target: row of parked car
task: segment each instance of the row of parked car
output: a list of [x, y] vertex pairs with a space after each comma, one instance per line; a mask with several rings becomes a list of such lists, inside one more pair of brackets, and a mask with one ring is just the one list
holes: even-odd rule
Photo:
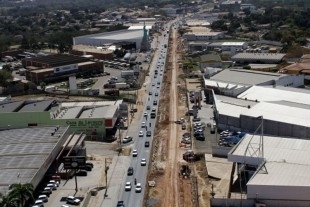
[[246, 133], [247, 132], [236, 131], [238, 132], [227, 130], [225, 130], [220, 133], [220, 138], [218, 144], [219, 146], [230, 147], [231, 147], [237, 144]]
[[204, 133], [205, 125], [200, 122], [194, 122], [193, 127], [193, 132], [194, 136], [197, 140], [204, 141], [205, 141], [205, 137]]
[[48, 202], [48, 198], [53, 191], [57, 190], [58, 186], [59, 187], [60, 182], [60, 178], [59, 176], [55, 176], [51, 178], [54, 180], [49, 180], [48, 182], [43, 189], [43, 191], [41, 191], [41, 193], [35, 201], [33, 206], [31, 207], [44, 207], [44, 203], [46, 203]]

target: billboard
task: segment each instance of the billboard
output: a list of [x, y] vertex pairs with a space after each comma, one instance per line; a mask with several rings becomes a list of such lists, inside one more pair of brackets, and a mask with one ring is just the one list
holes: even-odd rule
[[83, 169], [85, 168], [86, 158], [85, 156], [66, 156], [68, 157], [63, 157], [64, 169]]

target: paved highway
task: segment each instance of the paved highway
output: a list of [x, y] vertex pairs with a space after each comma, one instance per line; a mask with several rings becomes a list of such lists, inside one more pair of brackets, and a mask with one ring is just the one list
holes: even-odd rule
[[[165, 37], [161, 36], [158, 40], [159, 42], [157, 52], [154, 56], [152, 67], [150, 71], [151, 82], [147, 89], [147, 96], [145, 102], [144, 109], [142, 114], [147, 113], [147, 116], [142, 115], [140, 123], [145, 122], [147, 127], [140, 126], [140, 131], [143, 131], [143, 137], [139, 137], [139, 132], [137, 132], [133, 149], [137, 149], [138, 153], [137, 157], [132, 158], [130, 166], [134, 168], [134, 172], [132, 176], [127, 176], [125, 182], [126, 182], [130, 182], [132, 187], [130, 191], [125, 191], [125, 183], [124, 184], [122, 192], [121, 199], [126, 207], [136, 207], [143, 206], [143, 202], [145, 191], [146, 186], [147, 188], [147, 181], [146, 179], [148, 170], [148, 166], [150, 166], [150, 154], [152, 145], [152, 141], [155, 127], [156, 119], [151, 119], [150, 114], [152, 109], [155, 107], [157, 113], [162, 82], [165, 67], [167, 51], [168, 41], [169, 35], [165, 35]], [[136, 186], [134, 180], [136, 179], [137, 183], [141, 183], [142, 189], [141, 193], [135, 192]], [[146, 166], [141, 166], [141, 161], [142, 157], [146, 159]], [[145, 147], [145, 141], [150, 141], [150, 147]], [[151, 131], [151, 136], [147, 137], [146, 134], [147, 131]], [[155, 74], [155, 70], [157, 70], [159, 74]], [[154, 101], [158, 101], [155, 106]], [[146, 109], [149, 105], [150, 109]], [[168, 25], [167, 28], [171, 28]], [[167, 34], [167, 31], [163, 32]]]

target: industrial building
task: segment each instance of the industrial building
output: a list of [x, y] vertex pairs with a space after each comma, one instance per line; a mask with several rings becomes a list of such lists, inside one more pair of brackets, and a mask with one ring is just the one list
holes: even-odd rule
[[222, 32], [215, 32], [208, 31], [204, 32], [188, 32], [184, 34], [183, 33], [183, 38], [187, 40], [188, 41], [201, 41], [216, 40], [220, 39], [224, 37], [224, 33]]
[[101, 73], [103, 72], [103, 61], [95, 61], [88, 58], [79, 56], [62, 54], [56, 54], [50, 55], [37, 57], [33, 58], [26, 58], [22, 60], [22, 64], [26, 71], [26, 79], [35, 83], [39, 85], [42, 81], [47, 82], [53, 82], [63, 80], [67, 80], [69, 76], [75, 75], [77, 76], [82, 75], [86, 75]]
[[35, 189], [43, 178], [70, 136], [70, 131], [68, 126], [49, 126], [33, 127], [13, 128], [13, 126], [9, 126], [4, 130], [0, 130], [0, 149], [1, 153], [0, 170], [0, 179], [1, 185], [0, 190], [3, 195], [7, 195], [9, 186], [14, 183], [32, 183]]
[[237, 69], [225, 69], [220, 72], [209, 78], [204, 78], [204, 85], [207, 97], [212, 96], [211, 91], [212, 89], [216, 94], [220, 94], [235, 97], [246, 90], [250, 87], [254, 85], [265, 86], [279, 86], [302, 87], [304, 84], [304, 80], [303, 75], [291, 75], [275, 73], [255, 71], [251, 70]]
[[[121, 107], [127, 109], [126, 104], [123, 104], [122, 100], [115, 101], [83, 102], [77, 102], [59, 103], [54, 100], [46, 100], [42, 101], [32, 100], [27, 100], [25, 101], [18, 101], [0, 104], [0, 128], [6, 129], [8, 125], [13, 128], [30, 126], [51, 125], [70, 126], [70, 132], [80, 133], [83, 132], [88, 140], [95, 140], [102, 141], [108, 138], [106, 137], [115, 130], [115, 124], [120, 115], [119, 108]], [[122, 116], [126, 116], [126, 114], [122, 114]]]
[[[211, 199], [211, 206], [239, 206], [242, 202], [242, 206], [273, 207], [281, 206], [284, 207], [303, 207], [309, 205], [310, 181], [309, 173], [310, 169], [310, 140], [297, 139], [286, 137], [267, 136], [264, 134], [260, 134], [260, 129], [258, 134], [246, 134], [240, 141], [228, 154], [228, 160], [234, 163], [236, 167], [234, 173], [231, 177], [236, 178], [230, 183], [240, 186], [239, 197], [217, 198]], [[262, 130], [265, 131], [265, 126]]]
[[269, 64], [281, 63], [285, 55], [286, 54], [280, 53], [252, 53], [240, 52], [242, 53], [237, 53], [237, 54], [231, 57], [231, 60], [238, 64], [248, 64], [252, 63]]
[[94, 34], [76, 37], [73, 38], [73, 45], [85, 45], [98, 46], [102, 46], [120, 43], [123, 42], [133, 42], [136, 49], [140, 49], [142, 44], [145, 33], [143, 29], [141, 30], [133, 29], [131, 30], [121, 30], [103, 33]]
[[248, 43], [246, 42], [216, 42], [208, 45], [208, 50], [213, 50], [217, 49], [219, 51], [227, 51], [232, 53], [236, 53], [237, 52], [242, 51], [248, 48]]
[[102, 60], [112, 60], [114, 57], [113, 50], [111, 50], [108, 48], [98, 47], [86, 45], [73, 45], [73, 47], [71, 51], [70, 50], [70, 54], [81, 56], [90, 55], [94, 58]]
[[214, 94], [214, 107], [215, 119], [217, 124], [217, 128], [223, 130], [230, 129], [236, 131], [242, 130], [243, 131], [253, 132], [257, 129], [261, 122], [257, 117], [264, 117], [264, 134], [268, 135], [293, 137], [303, 139], [310, 139], [310, 122], [308, 117], [310, 117], [310, 106], [309, 102], [310, 98], [310, 94], [308, 90], [289, 87], [275, 86], [252, 86], [239, 95], [235, 98], [224, 96]]

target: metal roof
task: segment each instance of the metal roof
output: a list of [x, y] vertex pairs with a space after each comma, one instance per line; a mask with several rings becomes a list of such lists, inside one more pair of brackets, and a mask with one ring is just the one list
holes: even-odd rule
[[222, 46], [242, 46], [248, 44], [245, 42], [224, 42], [223, 41]]
[[[264, 159], [268, 162], [276, 162], [289, 163], [303, 165], [308, 165], [310, 168], [310, 140], [299, 139], [279, 137], [273, 136], [263, 136], [264, 150]], [[228, 154], [228, 160], [234, 162], [257, 165], [255, 164], [261, 164], [261, 162], [257, 163], [257, 159], [251, 155], [252, 150], [247, 147], [252, 137], [251, 145], [257, 147], [260, 142], [260, 135], [246, 134], [232, 150]]]
[[31, 61], [45, 63], [52, 67], [63, 65], [67, 65], [76, 63], [81, 62], [88, 61], [88, 58], [83, 57], [74, 55], [62, 54], [55, 54], [51, 55], [43, 56], [27, 59], [27, 61]]
[[113, 105], [111, 106], [94, 107], [83, 111], [80, 116], [79, 118], [109, 118], [109, 119], [113, 118], [118, 108], [118, 106]]
[[233, 60], [237, 59], [242, 60], [274, 60], [278, 61], [282, 60], [285, 55], [286, 54], [280, 53], [238, 53], [230, 58]]
[[229, 83], [232, 83], [244, 85], [255, 85], [267, 82], [273, 80], [277, 80], [281, 77], [288, 76], [283, 74], [272, 73], [257, 71], [238, 69], [225, 69], [210, 78], [211, 80]]
[[10, 112], [14, 112], [18, 111], [19, 108], [21, 108], [25, 101], [16, 101], [18, 102], [13, 102], [2, 104], [0, 106], [0, 113]]
[[37, 101], [29, 103], [25, 103], [25, 105], [18, 111], [21, 112], [40, 112], [47, 111], [51, 105], [54, 101], [55, 100], [47, 100], [43, 101]]
[[[44, 163], [45, 163], [57, 144], [60, 139], [62, 139], [63, 134], [67, 131], [68, 127], [59, 127], [57, 131], [55, 131], [55, 126], [50, 126], [48, 127], [31, 127], [15, 129], [12, 129], [0, 131], [0, 185], [7, 186], [13, 183], [19, 182], [24, 183], [30, 183]], [[50, 135], [54, 131], [55, 133], [54, 136]], [[0, 191], [4, 189], [0, 187]]]
[[[278, 86], [274, 87], [252, 86], [247, 90], [239, 95], [237, 97], [241, 99], [253, 100], [257, 100], [261, 102], [263, 101], [266, 102], [272, 102], [276, 103], [277, 102], [280, 104], [285, 104], [285, 105], [289, 102], [294, 103], [297, 103], [310, 106], [310, 91], [308, 90], [296, 88], [288, 87], [284, 87]], [[286, 104], [283, 101], [287, 102]], [[302, 107], [302, 105], [299, 106]], [[294, 105], [297, 106], [296, 104]]]
[[83, 36], [75, 37], [75, 39], [84, 38], [86, 37], [92, 39], [110, 40], [119, 40], [119, 41], [136, 38], [142, 38], [143, 36], [143, 31], [141, 30], [118, 30], [116, 31], [109, 32], [87, 35]]
[[77, 106], [75, 107], [71, 107], [65, 108], [60, 111], [55, 119], [73, 119], [78, 118], [78, 116], [81, 112], [83, 108], [83, 106]]

